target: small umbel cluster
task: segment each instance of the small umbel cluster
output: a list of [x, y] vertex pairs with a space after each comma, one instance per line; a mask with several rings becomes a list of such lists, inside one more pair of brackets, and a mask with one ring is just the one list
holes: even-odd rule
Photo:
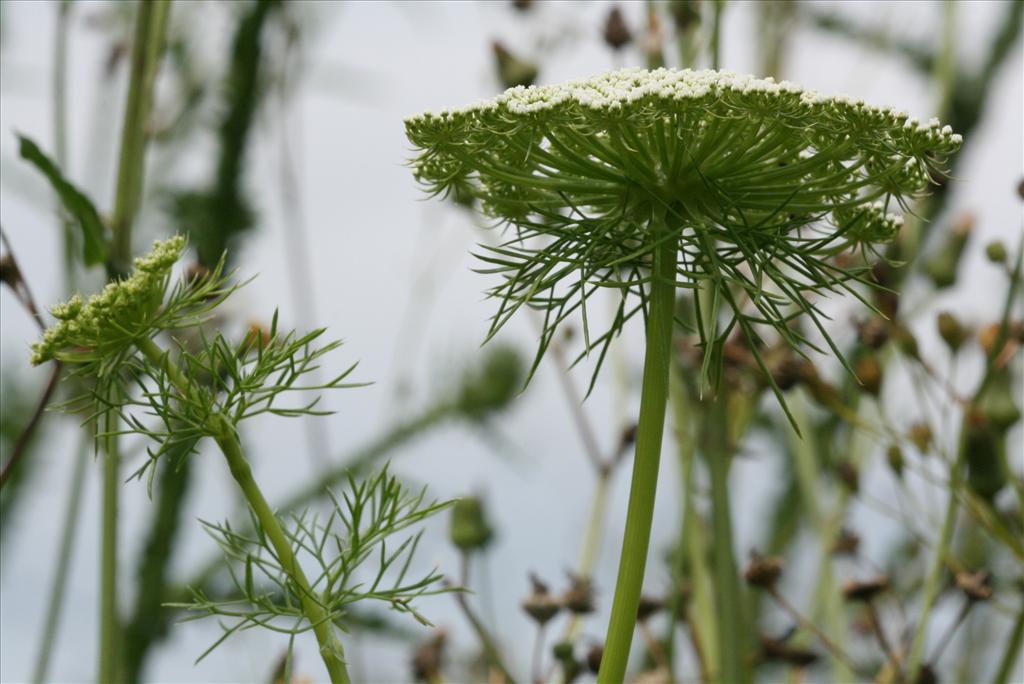
[[185, 237], [176, 236], [164, 241], [157, 241], [146, 256], [135, 259], [133, 272], [128, 278], [110, 283], [100, 292], [85, 300], [78, 294], [65, 303], [54, 306], [50, 311], [58, 322], [46, 331], [41, 341], [32, 346], [31, 364], [36, 365], [55, 359], [83, 362], [106, 357], [111, 350], [127, 346], [148, 328], [151, 319], [159, 312], [173, 265], [180, 259], [186, 245]]

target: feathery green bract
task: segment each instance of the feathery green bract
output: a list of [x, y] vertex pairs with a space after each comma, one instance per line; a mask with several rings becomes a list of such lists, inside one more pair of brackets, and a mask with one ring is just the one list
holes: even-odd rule
[[[416, 533], [391, 546], [387, 538], [418, 524], [454, 503], [427, 501], [424, 490], [410, 492], [386, 469], [362, 483], [349, 478], [348, 490], [339, 497], [332, 495], [333, 507], [325, 519], [307, 512], [291, 516], [286, 532], [297, 560], [310, 568], [310, 588], [331, 619], [344, 625], [348, 611], [357, 601], [379, 601], [398, 612], [408, 614], [422, 624], [430, 625], [413, 604], [419, 598], [452, 590], [441, 586], [442, 575], [433, 569], [424, 574], [412, 575], [412, 561], [422, 533]], [[241, 599], [220, 601], [209, 598], [202, 590], [193, 589], [193, 602], [169, 605], [198, 613], [188, 619], [218, 616], [234, 623], [229, 626], [221, 623], [224, 634], [198, 658], [202, 659], [234, 632], [260, 626], [293, 635], [313, 629], [301, 610], [301, 594], [265, 537], [259, 532], [241, 532], [226, 524], [203, 523], [207, 531], [218, 543], [226, 556], [235, 588]], [[258, 522], [253, 520], [253, 529], [260, 530]]]
[[[713, 310], [732, 311], [731, 322], [704, 331], [706, 316], [698, 316], [698, 330], [706, 350], [738, 326], [756, 351], [762, 327], [773, 329], [794, 347], [810, 343], [790, 322], [806, 313], [831, 346], [814, 296], [863, 284], [867, 265], [839, 266], [834, 257], [850, 249], [864, 250], [896, 236], [902, 219], [889, 213], [922, 193], [960, 143], [961, 138], [935, 120], [923, 124], [901, 112], [845, 97], [826, 97], [789, 83], [713, 71], [627, 69], [560, 85], [511, 89], [489, 102], [407, 118], [405, 132], [417, 151], [412, 163], [417, 179], [433, 194], [478, 198], [485, 213], [514, 229], [515, 236], [498, 246], [482, 248], [483, 272], [499, 274], [503, 280], [488, 292], [502, 301], [489, 330], [492, 335], [524, 304], [544, 311], [544, 329], [534, 369], [560, 323], [572, 314], [582, 317], [586, 352], [599, 348], [598, 368], [610, 341], [628, 319], [644, 309], [651, 256], [658, 245], [652, 221], [665, 222], [678, 246], [677, 287], [709, 289]], [[600, 288], [617, 288], [623, 296], [609, 330], [591, 335], [585, 301]]]

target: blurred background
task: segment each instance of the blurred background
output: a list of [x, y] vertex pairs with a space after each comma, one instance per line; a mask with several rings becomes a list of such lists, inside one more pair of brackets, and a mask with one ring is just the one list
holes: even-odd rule
[[[820, 441], [808, 448], [820, 503], [858, 540], [851, 556], [830, 566], [836, 583], [885, 571], [895, 587], [882, 614], [896, 641], [915, 624], [921, 586], [950, 493], [942, 479], [960, 439], [961, 413], [954, 396], [973, 393], [985, 368], [984, 330], [1003, 318], [1021, 231], [1024, 101], [1020, 3], [1012, 2], [490, 2], [175, 2], [155, 91], [144, 200], [133, 243], [137, 254], [159, 237], [190, 231], [193, 245], [225, 245], [241, 277], [259, 276], [230, 301], [227, 326], [267, 325], [277, 308], [284, 324], [302, 329], [325, 326], [346, 345], [328, 360], [340, 369], [358, 360], [354, 379], [374, 384], [324, 397], [334, 416], [311, 421], [264, 420], [247, 428], [255, 469], [271, 501], [281, 500], [330, 469], [361, 458], [384, 464], [439, 498], [480, 496], [493, 536], [470, 554], [469, 604], [519, 679], [528, 680], [537, 626], [522, 609], [532, 571], [558, 594], [572, 587], [568, 573], [592, 575], [594, 611], [584, 616], [573, 654], [580, 661], [604, 636], [625, 516], [629, 464], [614, 469], [604, 490], [590, 460], [619, 452], [637, 412], [643, 341], [636, 324], [616, 343], [611, 365], [585, 403], [589, 362], [566, 374], [575, 340], [544, 361], [526, 391], [515, 393], [536, 346], [536, 321], [519, 315], [496, 340], [522, 358], [490, 357], [494, 343], [481, 347], [494, 304], [483, 297], [489, 277], [473, 273], [475, 243], [494, 240], [486, 221], [455, 202], [427, 201], [410, 173], [403, 117], [493, 96], [512, 84], [553, 83], [625, 66], [709, 66], [791, 80], [827, 94], [845, 93], [952, 124], [966, 142], [936, 200], [921, 209], [914, 240], [900, 247], [900, 327], [917, 341], [882, 358], [874, 391], [853, 387], [835, 361], [812, 355], [820, 382], [836, 387], [843, 405], [880, 430], [828, 425], [835, 413], [812, 384], [792, 390]], [[67, 259], [63, 219], [43, 178], [19, 158], [16, 133], [30, 137], [57, 159], [67, 177], [108, 211], [113, 193], [135, 5], [116, 2], [6, 2], [0, 8], [0, 226], [39, 307], [102, 287], [103, 275]], [[47, 412], [0, 498], [0, 681], [48, 680], [87, 681], [95, 671], [100, 470], [73, 417]], [[151, 625], [154, 608], [195, 577], [217, 548], [196, 521], [232, 518], [242, 510], [221, 461], [201, 450], [173, 502], [150, 501], [139, 482], [123, 487], [120, 597], [128, 638], [137, 633], [135, 675], [148, 681], [271, 681], [288, 641], [270, 632], [246, 631], [193, 665], [220, 632], [214, 621]], [[814, 617], [819, 609], [807, 586], [819, 578], [821, 528], [794, 491], [799, 449], [771, 393], [758, 390], [732, 473], [737, 555], [755, 548], [784, 555], [792, 601]], [[964, 504], [954, 546], [968, 569], [989, 568], [996, 579], [996, 604], [975, 609], [933, 664], [942, 682], [992, 680], [1022, 611], [1019, 480], [1024, 467], [1019, 419], [999, 432], [1004, 482], [976, 506]], [[398, 614], [369, 614], [345, 641], [357, 681], [438, 681], [429, 658], [443, 651], [441, 680], [485, 681], [480, 642], [456, 599], [442, 594], [419, 604], [438, 632]], [[39, 332], [9, 287], [2, 290], [2, 459], [6, 465], [52, 371], [28, 366], [29, 347]], [[687, 578], [687, 563], [675, 563], [683, 506], [676, 443], [666, 442], [645, 592], [670, 598]], [[431, 520], [416, 561], [459, 580], [461, 562], [446, 515]], [[865, 343], [865, 309], [835, 305], [831, 333], [855, 359]], [[931, 654], [961, 610], [951, 579], [942, 586], [925, 652]], [[676, 679], [697, 680], [698, 660], [660, 614], [649, 629], [677, 647]], [[849, 607], [846, 645], [867, 662], [882, 658]], [[296, 641], [296, 674], [323, 678], [312, 637]], [[968, 342], [954, 350], [935, 324], [939, 312], [953, 313]], [[62, 548], [70, 565], [58, 620], [50, 606]], [[1020, 355], [1010, 350], [1006, 368], [1010, 405], [1020, 405]], [[658, 649], [637, 637], [634, 670], [656, 669]], [[781, 612], [764, 608], [764, 630], [777, 636], [793, 623]], [[565, 614], [548, 631], [543, 670], [556, 667], [550, 649], [567, 627]], [[599, 540], [591, 572], [580, 572], [587, 533]], [[927, 265], [953, 252], [952, 275]], [[1000, 240], [1009, 254], [1001, 263], [985, 249]], [[811, 679], [830, 679], [825, 660], [811, 666]], [[781, 682], [788, 669], [766, 669], [760, 679]], [[591, 522], [594, 497], [605, 506], [597, 528]], [[1020, 300], [1010, 302], [1011, 321], [1021, 321]], [[1007, 677], [1020, 682], [1021, 666], [1011, 661]], [[163, 594], [143, 582], [155, 572]]]

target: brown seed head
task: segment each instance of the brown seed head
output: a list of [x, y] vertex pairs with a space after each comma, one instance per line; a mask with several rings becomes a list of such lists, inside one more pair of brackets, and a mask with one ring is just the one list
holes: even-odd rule
[[593, 612], [594, 608], [594, 595], [593, 588], [589, 580], [570, 574], [570, 588], [565, 591], [562, 596], [562, 604], [566, 609], [575, 614], [584, 614]]
[[744, 573], [744, 577], [749, 585], [764, 588], [773, 588], [783, 571], [783, 561], [781, 557], [764, 556], [752, 551], [750, 561]]
[[845, 600], [853, 602], [871, 602], [875, 597], [889, 588], [889, 580], [887, 576], [883, 575], [878, 577], [863, 581], [851, 580], [844, 584], [842, 591]]
[[964, 571], [956, 573], [955, 580], [957, 586], [967, 597], [970, 601], [986, 601], [990, 599], [994, 593], [992, 573], [986, 570], [981, 570], [972, 573]]
[[632, 41], [632, 34], [625, 21], [623, 14], [618, 6], [613, 6], [608, 14], [605, 24], [603, 36], [606, 44], [615, 50], [619, 50]]

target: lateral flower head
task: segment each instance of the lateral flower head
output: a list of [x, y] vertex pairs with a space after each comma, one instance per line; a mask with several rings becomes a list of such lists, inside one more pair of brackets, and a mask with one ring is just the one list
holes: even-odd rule
[[31, 363], [35, 366], [54, 359], [76, 362], [86, 362], [98, 359], [129, 345], [152, 328], [152, 322], [160, 311], [172, 267], [180, 258], [186, 244], [184, 237], [178, 236], [164, 241], [157, 241], [149, 254], [134, 260], [134, 271], [128, 278], [110, 283], [99, 293], [92, 296], [86, 302], [77, 293], [68, 302], [54, 306], [50, 311], [59, 322], [46, 330], [41, 341], [33, 345]]
[[[505, 276], [490, 292], [503, 301], [492, 323], [492, 335], [523, 303], [549, 312], [539, 353], [543, 353], [557, 324], [581, 307], [587, 348], [605, 345], [627, 318], [644, 307], [625, 308], [627, 293], [645, 295], [653, 252], [666, 240], [677, 243], [677, 287], [711, 287], [715, 309], [732, 310], [733, 321], [750, 340], [758, 340], [757, 328], [768, 325], [793, 344], [803, 341], [788, 322], [803, 312], [819, 323], [811, 295], [848, 288], [865, 270], [835, 264], [834, 256], [850, 248], [866, 249], [897, 236], [902, 219], [894, 213], [941, 175], [945, 159], [959, 148], [961, 138], [935, 120], [922, 123], [904, 113], [845, 97], [827, 97], [791, 83], [715, 71], [627, 69], [558, 85], [512, 88], [494, 99], [462, 108], [418, 115], [405, 120], [407, 136], [417, 152], [412, 162], [416, 178], [433, 194], [478, 198], [485, 213], [514, 229], [515, 237], [496, 247], [485, 247], [486, 271]], [[597, 288], [618, 287], [624, 299], [610, 331], [593, 341], [588, 337], [585, 301]]]

